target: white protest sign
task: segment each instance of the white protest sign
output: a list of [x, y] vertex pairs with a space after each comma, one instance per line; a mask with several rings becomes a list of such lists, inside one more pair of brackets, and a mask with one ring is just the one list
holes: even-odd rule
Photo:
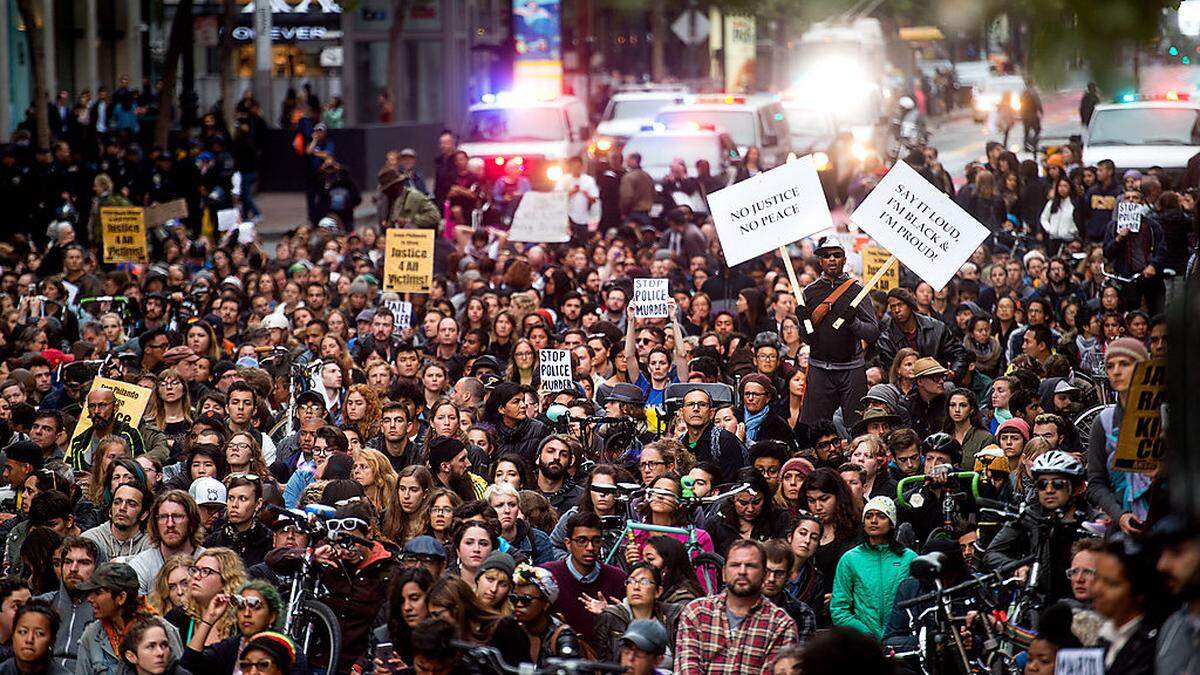
[[936, 290], [941, 290], [989, 234], [989, 230], [904, 162], [898, 161], [856, 209], [852, 218], [857, 225]]
[[727, 264], [731, 267], [833, 226], [825, 196], [811, 156], [805, 156], [708, 195], [708, 202]]
[[670, 318], [668, 278], [634, 278], [634, 299], [635, 315], [639, 318]]
[[1128, 229], [1131, 233], [1136, 233], [1140, 231], [1140, 227], [1143, 216], [1148, 209], [1145, 205], [1135, 203], [1128, 201], [1122, 201], [1117, 206], [1117, 211], [1116, 218], [1118, 231], [1122, 229]]
[[539, 353], [540, 364], [539, 375], [542, 389], [548, 392], [553, 392], [565, 390], [574, 390], [576, 386], [573, 378], [569, 350], [541, 349]]
[[392, 312], [394, 319], [394, 334], [398, 335], [405, 329], [411, 327], [412, 315], [412, 303], [407, 301], [395, 300], [386, 300], [382, 303]]
[[537, 243], [548, 242], [561, 243], [569, 241], [570, 237], [568, 230], [568, 192], [540, 192], [530, 191], [523, 195], [513, 217], [508, 237], [510, 241]]
[[1104, 675], [1105, 671], [1104, 656], [1104, 650], [1097, 648], [1083, 648], [1081, 649], [1059, 649], [1056, 656], [1055, 675]]
[[219, 232], [227, 232], [236, 228], [240, 219], [240, 215], [238, 209], [234, 208], [217, 210], [217, 226]]

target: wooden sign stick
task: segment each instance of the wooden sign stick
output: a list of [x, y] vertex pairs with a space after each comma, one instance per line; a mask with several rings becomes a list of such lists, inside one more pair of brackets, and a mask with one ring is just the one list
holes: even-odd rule
[[[800, 286], [791, 260], [785, 245], [779, 248], [779, 255], [783, 260], [791, 285], [794, 295], [796, 296], [798, 305], [802, 307], [805, 306], [803, 290]], [[813, 327], [810, 320], [805, 319], [804, 323], [804, 327], [807, 334], [811, 335], [813, 331]]]
[[[854, 311], [862, 301], [868, 295], [870, 291], [897, 261], [895, 256], [892, 254], [867, 282], [851, 303], [850, 308]], [[840, 317], [832, 324], [835, 330], [839, 329], [844, 323], [844, 318]]]

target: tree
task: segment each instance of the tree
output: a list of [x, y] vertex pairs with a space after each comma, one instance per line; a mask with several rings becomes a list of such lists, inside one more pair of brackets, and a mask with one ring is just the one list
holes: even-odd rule
[[17, 0], [17, 7], [24, 24], [29, 48], [29, 62], [32, 73], [34, 93], [32, 98], [36, 125], [35, 139], [38, 148], [48, 148], [50, 144], [49, 109], [49, 98], [45, 68], [45, 49], [44, 24], [36, 8], [35, 0]]
[[159, 104], [159, 114], [155, 130], [155, 144], [164, 148], [168, 146], [169, 133], [173, 120], [173, 110], [176, 101], [177, 73], [182, 50], [192, 48], [193, 0], [179, 0], [171, 26], [164, 63], [163, 86]]

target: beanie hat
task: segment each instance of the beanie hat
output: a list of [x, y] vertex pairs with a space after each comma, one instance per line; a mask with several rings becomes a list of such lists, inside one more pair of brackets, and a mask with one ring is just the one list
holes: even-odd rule
[[442, 463], [451, 461], [460, 453], [467, 448], [466, 444], [456, 438], [445, 436], [433, 438], [429, 443], [428, 448], [428, 457], [429, 465], [435, 473]]
[[1123, 337], [1115, 340], [1108, 346], [1105, 357], [1106, 359], [1116, 355], [1121, 355], [1129, 357], [1136, 363], [1149, 359], [1149, 354], [1147, 349], [1143, 343], [1135, 338], [1127, 337]]
[[807, 477], [814, 469], [812, 462], [802, 457], [792, 457], [783, 464], [780, 473], [780, 477], [790, 471], [799, 471], [803, 477]]
[[493, 551], [485, 560], [476, 572], [476, 580], [489, 570], [497, 570], [502, 572], [511, 580], [515, 571], [516, 563], [512, 556], [506, 553], [498, 551]]
[[1015, 431], [1021, 435], [1024, 441], [1028, 441], [1030, 437], [1030, 430], [1028, 424], [1022, 419], [1014, 417], [1004, 422], [998, 426], [994, 437], [998, 438], [1006, 431]]
[[244, 658], [249, 651], [256, 650], [266, 652], [276, 663], [282, 672], [289, 672], [296, 659], [297, 650], [295, 644], [290, 637], [282, 633], [274, 631], [265, 631], [252, 636], [242, 649], [240, 657]]
[[865, 518], [866, 513], [873, 510], [880, 512], [887, 517], [894, 528], [897, 524], [897, 509], [894, 500], [886, 496], [881, 495], [871, 498], [864, 507], [863, 513]]

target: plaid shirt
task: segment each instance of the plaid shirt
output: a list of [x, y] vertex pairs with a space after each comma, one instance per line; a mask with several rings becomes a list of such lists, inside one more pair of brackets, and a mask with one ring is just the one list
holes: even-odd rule
[[796, 623], [784, 610], [765, 600], [761, 600], [747, 615], [736, 630], [731, 630], [727, 614], [727, 601], [726, 592], [717, 595], [699, 598], [689, 603], [682, 612], [677, 627], [677, 651], [675, 663], [677, 673], [689, 675], [704, 673], [710, 675], [722, 674], [745, 675], [764, 672], [782, 649], [798, 643]]

